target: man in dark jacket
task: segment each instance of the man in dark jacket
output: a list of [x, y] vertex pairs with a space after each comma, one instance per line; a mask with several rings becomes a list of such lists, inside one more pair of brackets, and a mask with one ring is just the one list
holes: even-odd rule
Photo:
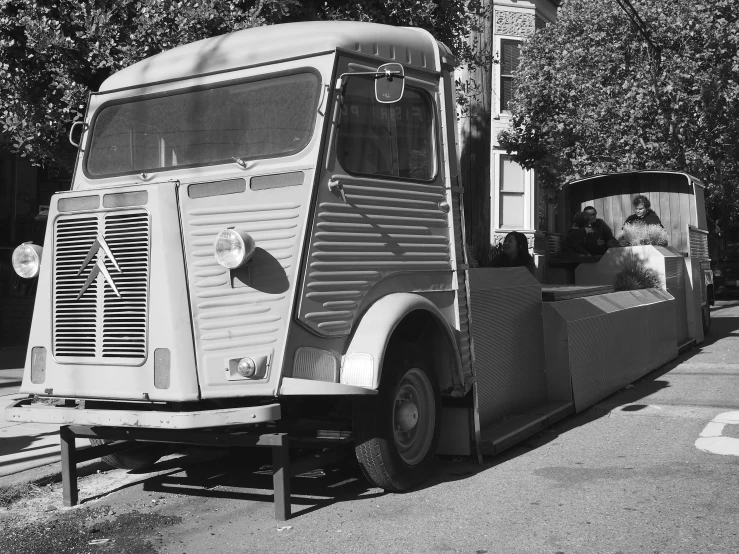
[[589, 217], [589, 226], [592, 231], [592, 238], [588, 242], [594, 244], [595, 251], [590, 247], [587, 248], [591, 254], [603, 254], [610, 247], [619, 245], [609, 227], [604, 220], [597, 218], [597, 210], [592, 206], [586, 206], [583, 211]]
[[650, 201], [645, 195], [638, 195], [633, 199], [633, 203], [636, 213], [628, 217], [624, 223], [624, 225], [630, 224], [643, 225], [658, 225], [662, 228], [661, 220], [654, 211], [650, 209], [651, 205]]

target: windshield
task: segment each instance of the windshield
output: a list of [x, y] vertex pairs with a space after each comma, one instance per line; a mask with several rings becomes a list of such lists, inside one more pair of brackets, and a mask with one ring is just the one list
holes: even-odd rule
[[297, 152], [306, 146], [312, 133], [319, 90], [319, 78], [313, 73], [307, 72], [253, 81], [225, 84], [211, 88], [195, 90], [170, 95], [145, 98], [105, 106], [96, 116], [92, 124], [92, 137], [86, 160], [86, 172], [91, 178], [220, 163], [238, 158], [243, 159], [283, 156]]

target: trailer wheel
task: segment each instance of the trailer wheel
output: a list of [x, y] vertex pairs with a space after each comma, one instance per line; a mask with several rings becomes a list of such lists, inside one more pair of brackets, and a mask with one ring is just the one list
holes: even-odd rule
[[710, 306], [707, 302], [702, 309], [702, 321], [703, 331], [704, 335], [708, 335], [710, 332], [711, 318], [710, 310]]
[[414, 362], [390, 363], [387, 359], [378, 396], [358, 399], [354, 413], [355, 453], [363, 473], [370, 482], [386, 491], [397, 492], [408, 490], [426, 479], [432, 471], [440, 428], [440, 395], [436, 376], [424, 363]]
[[[102, 457], [102, 461], [114, 468], [128, 470], [141, 470], [153, 466], [167, 451], [167, 446], [160, 444], [152, 444], [150, 443], [134, 449]], [[103, 439], [91, 438], [90, 441], [93, 446], [96, 446], [112, 442], [111, 440]]]

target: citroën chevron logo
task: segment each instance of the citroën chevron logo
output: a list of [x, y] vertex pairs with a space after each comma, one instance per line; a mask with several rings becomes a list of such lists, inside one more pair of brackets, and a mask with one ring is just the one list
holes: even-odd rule
[[103, 236], [98, 232], [97, 237], [89, 250], [85, 259], [78, 271], [77, 276], [81, 275], [92, 259], [97, 255], [96, 261], [78, 295], [77, 298], [78, 301], [96, 277], [100, 274], [102, 274], [113, 290], [120, 299], [121, 295], [104, 263], [107, 256], [118, 272], [122, 272]]

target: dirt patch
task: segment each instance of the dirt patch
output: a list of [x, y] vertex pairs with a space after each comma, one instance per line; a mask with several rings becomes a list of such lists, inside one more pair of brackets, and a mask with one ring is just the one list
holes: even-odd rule
[[19, 554], [85, 554], [89, 553], [122, 554], [156, 554], [161, 543], [160, 529], [180, 523], [181, 518], [137, 511], [117, 515], [108, 507], [83, 508], [59, 512], [29, 521], [16, 513], [11, 513], [0, 516], [4, 532], [0, 537], [0, 552]]
[[35, 495], [40, 488], [30, 483], [23, 483], [0, 487], [0, 508], [10, 508], [15, 503], [25, 498]]

